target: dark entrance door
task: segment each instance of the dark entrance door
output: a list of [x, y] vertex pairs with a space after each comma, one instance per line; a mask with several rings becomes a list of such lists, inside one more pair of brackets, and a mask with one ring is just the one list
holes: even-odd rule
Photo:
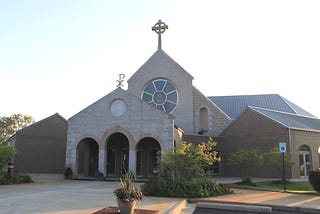
[[155, 170], [157, 166], [157, 156], [160, 152], [161, 150], [160, 145], [156, 139], [148, 137], [141, 140], [138, 144], [136, 150], [137, 162], [137, 166], [136, 171], [138, 176], [141, 177], [148, 178], [153, 177], [156, 172]]
[[127, 138], [124, 134], [120, 133], [113, 133], [108, 139], [106, 143], [107, 165], [107, 177], [121, 177], [127, 170], [128, 172], [129, 160], [129, 142]]
[[77, 150], [77, 154], [78, 160], [77, 158], [78, 168], [78, 174], [81, 178], [81, 176], [88, 177], [95, 177], [95, 174], [98, 168], [99, 151], [99, 147], [97, 143], [94, 139], [90, 138], [86, 138], [82, 140], [78, 143]]

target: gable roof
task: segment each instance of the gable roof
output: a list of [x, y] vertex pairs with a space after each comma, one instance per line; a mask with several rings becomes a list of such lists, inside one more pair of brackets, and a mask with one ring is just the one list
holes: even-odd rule
[[229, 115], [230, 118], [234, 119], [238, 117], [248, 106], [252, 106], [260, 108], [268, 109], [282, 112], [305, 116], [310, 117], [316, 118], [316, 117], [303, 109], [284, 98], [277, 94], [265, 94], [261, 95], [251, 95], [229, 96], [213, 96], [207, 97], [222, 109], [225, 113]]
[[67, 124], [67, 120], [58, 113], [56, 113], [43, 119], [29, 125], [21, 129], [16, 131], [16, 134], [20, 134], [19, 133], [27, 130], [38, 125], [42, 125], [41, 124], [54, 118], [56, 118], [60, 119], [63, 123]]
[[294, 129], [312, 131], [320, 131], [320, 120], [316, 118], [312, 117], [308, 117], [295, 114], [282, 112], [273, 110], [254, 107], [248, 107], [248, 109], [250, 109], [263, 116], [287, 128]]
[[23, 132], [27, 131], [27, 130], [42, 124], [54, 118], [58, 118], [59, 119], [64, 123], [65, 123], [67, 127], [67, 120], [58, 113], [56, 113], [43, 119], [33, 123], [27, 126], [16, 131], [11, 137], [6, 140], [6, 142], [8, 142], [12, 139], [17, 135]]
[[188, 78], [193, 79], [193, 76], [190, 74], [180, 65], [174, 60], [165, 52], [161, 49], [158, 49], [138, 70], [127, 80], [128, 84], [133, 81], [134, 81], [135, 78], [141, 78], [140, 74], [142, 73], [144, 76], [162, 73], [162, 71], [170, 70], [170, 72], [177, 72], [185, 74]]
[[168, 116], [170, 118], [174, 118], [173, 116], [157, 108], [153, 105], [149, 104], [140, 98], [126, 90], [125, 90], [120, 87], [118, 87], [109, 93], [93, 103], [88, 106], [69, 118], [68, 121], [69, 123], [80, 115], [85, 114], [87, 114], [91, 112], [96, 112], [101, 106], [102, 105], [103, 106], [102, 111], [105, 112], [106, 99], [107, 100], [109, 100], [108, 103], [116, 99], [122, 99], [127, 100], [131, 98], [136, 101], [144, 105], [148, 106], [161, 114]]

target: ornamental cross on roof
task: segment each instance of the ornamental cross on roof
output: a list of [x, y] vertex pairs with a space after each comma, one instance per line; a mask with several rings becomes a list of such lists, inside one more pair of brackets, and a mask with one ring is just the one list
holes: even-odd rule
[[158, 35], [158, 49], [161, 49], [161, 34], [165, 32], [166, 29], [168, 29], [168, 25], [167, 25], [163, 22], [160, 20], [152, 27], [152, 31], [155, 31]]

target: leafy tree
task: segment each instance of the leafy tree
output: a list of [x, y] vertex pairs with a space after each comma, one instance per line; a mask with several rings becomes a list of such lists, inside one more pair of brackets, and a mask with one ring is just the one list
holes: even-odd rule
[[211, 139], [213, 138], [209, 138], [207, 143], [202, 142], [195, 147], [193, 144], [184, 142], [173, 151], [169, 151], [165, 152], [160, 161], [160, 167], [161, 175], [172, 181], [184, 181], [189, 180], [196, 177], [200, 177], [205, 174], [204, 167], [212, 165], [216, 162], [220, 161], [220, 157], [218, 157], [218, 152], [214, 151], [214, 147], [218, 144]]
[[209, 137], [207, 142], [202, 142], [199, 144], [198, 144], [196, 148], [197, 152], [197, 156], [200, 157], [200, 163], [202, 167], [211, 166], [215, 163], [221, 161], [221, 159], [219, 156], [218, 152], [214, 149], [217, 145], [217, 143], [213, 141], [214, 140], [210, 137]]
[[248, 173], [248, 169], [257, 167], [261, 165], [263, 160], [263, 155], [256, 153], [258, 152], [254, 149], [247, 149], [249, 150], [243, 149], [238, 149], [238, 150], [232, 153], [231, 154], [228, 160], [227, 164], [230, 165], [237, 167], [241, 170], [242, 174], [245, 179], [249, 177]]
[[20, 114], [13, 114], [13, 115], [8, 117], [6, 116], [0, 117], [0, 144], [4, 142], [11, 137], [14, 133], [20, 129], [25, 127], [34, 122], [34, 120], [31, 116]]
[[220, 161], [218, 154], [214, 149], [217, 144], [210, 137], [207, 143], [201, 143], [195, 147], [193, 144], [184, 142], [173, 151], [166, 151], [159, 159], [159, 175], [146, 182], [142, 186], [142, 190], [144, 194], [149, 196], [182, 197], [205, 197], [221, 195], [230, 192], [226, 186], [218, 183], [214, 180], [206, 175], [205, 168], [209, 165], [213, 165], [215, 162]]
[[[280, 172], [281, 176], [282, 179], [283, 177], [283, 160], [282, 153], [280, 152], [278, 147], [274, 147], [266, 153], [264, 154], [264, 158], [275, 168]], [[294, 163], [291, 159], [290, 155], [287, 151], [285, 154], [284, 152], [284, 163], [285, 169], [289, 169], [290, 166]]]
[[11, 160], [12, 157], [16, 154], [16, 150], [12, 147], [8, 145], [4, 144], [0, 144], [0, 173], [3, 170], [9, 160]]

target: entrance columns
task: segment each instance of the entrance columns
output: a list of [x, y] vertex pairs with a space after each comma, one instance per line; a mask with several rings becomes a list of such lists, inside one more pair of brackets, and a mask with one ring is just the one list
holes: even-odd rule
[[135, 175], [136, 173], [136, 151], [133, 145], [131, 144], [130, 143], [129, 154], [129, 171], [134, 173]]
[[103, 173], [103, 175], [106, 175], [106, 165], [105, 148], [101, 148], [99, 149], [99, 153], [98, 168], [99, 172]]
[[70, 157], [71, 156], [70, 160], [71, 159], [69, 164], [70, 164], [73, 174], [73, 179], [76, 179], [78, 175], [78, 167], [77, 154], [77, 150], [72, 150], [71, 153]]

